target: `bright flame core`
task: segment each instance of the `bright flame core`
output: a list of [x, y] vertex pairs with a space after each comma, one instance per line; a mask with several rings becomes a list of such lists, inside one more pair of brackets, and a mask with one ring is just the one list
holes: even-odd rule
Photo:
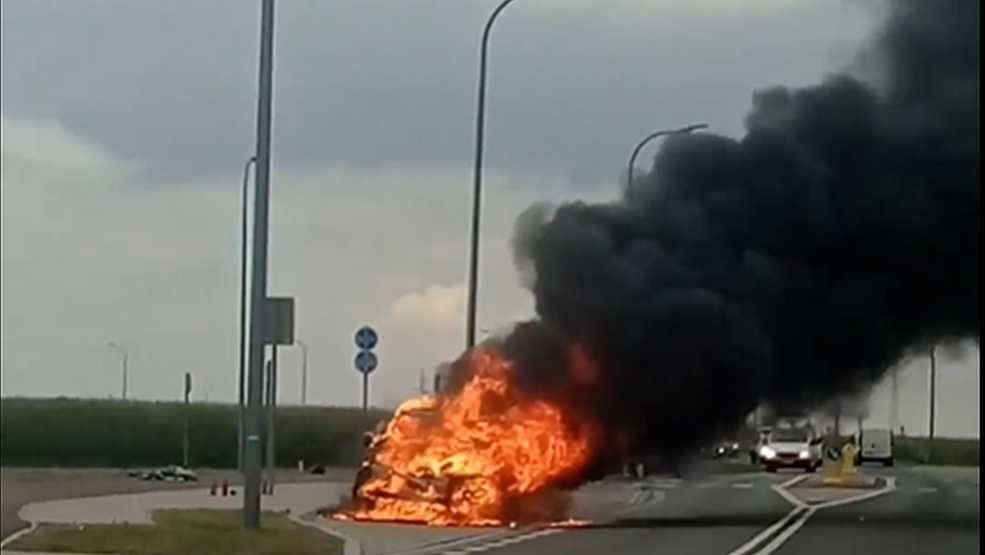
[[451, 395], [425, 396], [408, 400], [399, 407], [384, 433], [374, 438], [362, 479], [358, 478], [352, 509], [336, 514], [340, 518], [417, 522], [435, 525], [499, 525], [505, 523], [512, 507], [525, 499], [583, 471], [592, 458], [589, 426], [572, 422], [557, 406], [523, 396], [514, 386], [512, 365], [490, 348], [479, 348], [468, 355], [471, 375], [460, 390]]

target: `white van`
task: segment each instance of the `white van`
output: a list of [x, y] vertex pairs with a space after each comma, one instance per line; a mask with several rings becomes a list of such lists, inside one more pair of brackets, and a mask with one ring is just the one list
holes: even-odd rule
[[887, 429], [863, 429], [858, 432], [855, 443], [858, 448], [858, 452], [856, 456], [856, 464], [859, 465], [865, 462], [881, 462], [885, 466], [892, 466], [894, 462], [893, 455], [893, 448], [894, 440], [892, 432]]

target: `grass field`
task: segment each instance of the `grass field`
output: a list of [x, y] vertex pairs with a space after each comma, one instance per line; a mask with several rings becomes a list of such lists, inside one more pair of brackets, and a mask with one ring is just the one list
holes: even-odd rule
[[[948, 466], [980, 466], [980, 440], [972, 438], [948, 438], [938, 437], [931, 442], [927, 437], [913, 436], [904, 437], [894, 436], [894, 461], [905, 463], [915, 463]], [[839, 440], [839, 446], [852, 440], [851, 436], [844, 436]]]
[[343, 543], [337, 538], [291, 521], [283, 515], [265, 513], [262, 517], [260, 531], [243, 531], [240, 511], [198, 510], [164, 510], [154, 514], [154, 525], [87, 525], [83, 527], [46, 525], [14, 542], [9, 549], [36, 551], [102, 553], [122, 553], [136, 555], [210, 555], [226, 553], [248, 553], [252, 555], [334, 555], [343, 553]]
[[925, 437], [896, 437], [894, 448], [896, 459], [900, 461], [913, 462], [936, 465], [957, 466], [980, 466], [980, 439], [948, 438], [936, 438], [932, 441]]
[[[194, 467], [228, 468], [236, 466], [237, 409], [235, 405], [194, 403], [186, 407], [183, 403], [167, 402], [59, 399], [4, 398], [0, 404], [0, 418], [3, 424], [0, 434], [0, 466], [88, 466], [123, 467], [181, 463], [184, 419], [189, 418], [190, 465]], [[279, 466], [292, 467], [300, 460], [336, 466], [355, 465], [362, 455], [361, 434], [389, 414], [375, 409], [365, 413], [361, 409], [330, 407], [283, 407], [277, 409], [276, 428], [277, 447], [276, 461]]]

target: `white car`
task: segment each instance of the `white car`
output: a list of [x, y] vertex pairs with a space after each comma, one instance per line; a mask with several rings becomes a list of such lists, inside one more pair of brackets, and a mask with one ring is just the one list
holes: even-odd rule
[[891, 431], [887, 429], [863, 429], [856, 435], [855, 442], [858, 449], [855, 464], [859, 465], [865, 462], [880, 462], [885, 466], [892, 466], [894, 463], [893, 450], [894, 439]]
[[800, 426], [786, 428], [782, 427], [775, 428], [771, 431], [768, 442], [759, 449], [759, 460], [767, 472], [774, 472], [779, 468], [801, 468], [808, 472], [813, 472], [823, 463], [823, 438], [816, 433], [813, 428]]

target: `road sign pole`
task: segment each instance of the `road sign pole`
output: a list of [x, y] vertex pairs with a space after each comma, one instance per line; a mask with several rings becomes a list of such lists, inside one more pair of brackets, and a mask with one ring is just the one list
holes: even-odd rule
[[372, 351], [378, 341], [378, 335], [373, 329], [367, 326], [363, 326], [355, 333], [355, 344], [359, 350], [355, 359], [355, 367], [362, 375], [363, 388], [362, 403], [362, 407], [365, 413], [368, 409], [368, 381], [369, 373], [373, 371], [377, 365], [377, 360], [376, 356]]
[[246, 437], [244, 469], [243, 527], [249, 529], [258, 529], [260, 524], [260, 485], [261, 471], [260, 464], [262, 449], [259, 436], [263, 418], [261, 405], [264, 344], [263, 338], [265, 305], [267, 284], [270, 154], [274, 8], [274, 0], [261, 0], [261, 20], [257, 122], [254, 212], [254, 227], [252, 253], [250, 312], [249, 370], [248, 374], [249, 392], [246, 420]]
[[277, 347], [275, 343], [271, 348], [272, 353], [270, 363], [269, 399], [268, 410], [267, 456], [268, 494], [273, 494], [275, 479], [275, 429], [278, 374], [278, 364]]

